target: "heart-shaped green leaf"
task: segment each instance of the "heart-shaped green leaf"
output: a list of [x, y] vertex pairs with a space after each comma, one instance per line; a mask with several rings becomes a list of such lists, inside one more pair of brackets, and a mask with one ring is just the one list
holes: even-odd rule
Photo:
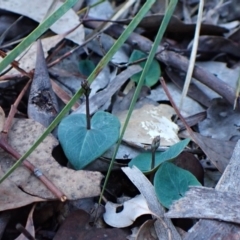
[[190, 140], [189, 138], [186, 139], [181, 141], [177, 143], [170, 147], [169, 148], [169, 149], [164, 152], [156, 152], [155, 155], [155, 164], [154, 169], [151, 169], [152, 157], [152, 153], [150, 152], [145, 152], [139, 155], [131, 160], [128, 165], [131, 167], [134, 165], [142, 171], [142, 172], [147, 173], [148, 173], [154, 170], [159, 167], [160, 164], [166, 161], [176, 158], [183, 150], [188, 144]]
[[189, 188], [189, 186], [197, 186], [201, 185], [195, 177], [194, 175], [193, 175], [188, 171], [178, 167], [172, 163], [166, 162], [159, 167], [154, 177], [154, 186], [156, 194], [159, 200], [164, 207], [169, 208], [173, 201], [180, 199], [186, 192]]
[[81, 60], [79, 63], [79, 70], [81, 74], [87, 77], [92, 73], [95, 68], [95, 64], [90, 60], [86, 59], [87, 60]]
[[58, 128], [58, 137], [65, 154], [70, 162], [76, 170], [82, 169], [93, 161], [100, 156], [118, 140], [119, 135], [120, 123], [117, 117], [109, 113], [101, 111], [99, 111], [91, 118], [91, 128], [89, 131], [86, 127], [86, 114], [74, 114], [70, 115], [62, 120]]
[[[153, 86], [158, 80], [160, 76], [161, 72], [160, 66], [157, 60], [153, 59], [153, 60], [149, 69], [144, 80], [144, 85], [145, 85], [149, 87]], [[131, 63], [140, 60], [140, 59], [148, 57], [148, 55], [138, 50], [134, 50], [131, 55], [129, 61]], [[138, 73], [133, 75], [131, 78], [131, 80], [138, 83], [139, 80], [142, 73], [142, 71]], [[139, 64], [143, 69], [145, 65], [146, 64], [146, 60], [139, 63]]]

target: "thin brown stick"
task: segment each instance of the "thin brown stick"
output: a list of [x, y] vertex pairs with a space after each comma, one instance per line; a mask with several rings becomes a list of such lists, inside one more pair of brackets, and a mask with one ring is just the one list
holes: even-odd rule
[[35, 239], [27, 229], [23, 227], [19, 222], [16, 226], [16, 229], [22, 233], [26, 238], [26, 239], [31, 240], [35, 240]]
[[[19, 66], [19, 62], [14, 60], [11, 64], [12, 66], [13, 67], [21, 73], [21, 74], [26, 76], [30, 78], [31, 80], [32, 76], [32, 73], [29, 73], [24, 70], [20, 67]], [[3, 58], [7, 56], [5, 55], [7, 55], [4, 51], [0, 50], [0, 56]]]
[[195, 137], [194, 133], [187, 123], [185, 119], [181, 114], [171, 95], [169, 91], [163, 78], [162, 76], [160, 80], [160, 81], [163, 88], [169, 100], [177, 115], [181, 120], [185, 126], [188, 132], [192, 138], [193, 139], [195, 139]]

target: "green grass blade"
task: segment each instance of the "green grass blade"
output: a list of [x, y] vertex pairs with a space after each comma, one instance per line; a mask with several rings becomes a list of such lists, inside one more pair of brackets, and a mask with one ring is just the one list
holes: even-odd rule
[[[102, 59], [97, 66], [90, 76], [88, 77], [87, 81], [88, 81], [90, 85], [94, 80], [100, 71], [106, 66], [113, 56], [117, 51], [123, 44], [127, 39], [132, 32], [137, 26], [141, 20], [146, 14], [151, 7], [155, 0], [148, 0], [142, 7], [141, 9], [131, 22], [108, 52]], [[80, 89], [72, 98], [55, 119], [49, 126], [45, 131], [36, 141], [28, 151], [16, 162], [0, 180], [0, 184], [1, 183], [20, 165], [24, 159], [26, 159], [36, 148], [47, 136], [57, 125], [64, 116], [71, 108], [83, 93], [83, 89]]]
[[16, 57], [17, 57], [26, 49], [37, 39], [47, 30], [49, 29], [49, 27], [65, 14], [77, 1], [78, 0], [68, 0], [52, 14], [47, 18], [31, 33], [20, 43], [0, 62], [0, 73], [10, 64], [14, 61]]
[[164, 33], [172, 16], [178, 1], [179, 0], [172, 0], [169, 5], [167, 9], [161, 25], [159, 29], [153, 45], [150, 52], [146, 63], [143, 70], [138, 84], [132, 99], [124, 125], [121, 132], [119, 140], [114, 151], [114, 153], [112, 157], [108, 172], [105, 179], [102, 191], [100, 196], [99, 203], [101, 202], [101, 199], [109, 177], [112, 167], [118, 151], [120, 145], [129, 121], [140, 92], [142, 86], [146, 75], [152, 62], [158, 47], [160, 43]]

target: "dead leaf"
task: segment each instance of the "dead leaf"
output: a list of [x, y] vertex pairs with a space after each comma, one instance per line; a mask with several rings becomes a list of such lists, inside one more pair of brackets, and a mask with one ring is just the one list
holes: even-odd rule
[[[16, 60], [19, 60], [19, 66], [27, 72], [28, 72], [35, 68], [36, 56], [37, 46], [37, 42], [34, 42], [28, 49], [21, 54], [20, 54]], [[57, 35], [58, 36], [56, 36], [45, 38], [41, 40], [42, 42], [44, 54], [45, 58], [46, 57], [49, 50], [54, 47], [63, 39], [62, 37]], [[12, 68], [8, 73], [9, 74], [19, 74], [19, 73], [16, 69]], [[1, 61], [1, 56], [0, 59]]]
[[[198, 88], [195, 83], [191, 82], [188, 89], [187, 94], [190, 98], [186, 98], [183, 103], [183, 107], [182, 109], [183, 113], [183, 117], [186, 111], [192, 115], [198, 111], [199, 112], [203, 110], [205, 110], [204, 109], [194, 103], [195, 102], [199, 103], [206, 107], [208, 107], [210, 103], [210, 99], [204, 92], [204, 91]], [[175, 90], [174, 93], [172, 92], [175, 88], [170, 86], [172, 85], [168, 83], [166, 83], [170, 91], [171, 95], [173, 95], [176, 102], [180, 102], [180, 97], [176, 97], [176, 92], [178, 96], [182, 94], [182, 90], [184, 86], [185, 78], [185, 74], [180, 73], [170, 68], [167, 68], [166, 71], [167, 74], [173, 83], [175, 84], [179, 91]], [[186, 99], [187, 100], [189, 101], [187, 103]], [[161, 88], [163, 92], [163, 90], [161, 87], [160, 90]]]
[[156, 234], [156, 232], [154, 228], [154, 224], [155, 220], [148, 220], [142, 224], [137, 233], [136, 240], [146, 240], [144, 239], [151, 240], [157, 240], [158, 238]]
[[18, 14], [11, 13], [1, 10], [0, 11], [0, 34], [1, 38], [0, 41], [1, 45], [5, 43], [4, 41], [10, 41], [14, 39], [16, 39], [16, 37], [20, 37], [29, 33], [37, 27], [37, 23], [27, 18], [21, 17], [20, 18]]
[[230, 222], [236, 223], [240, 223], [240, 212], [238, 211], [239, 207], [239, 203], [240, 195], [233, 192], [225, 192], [217, 191], [211, 188], [201, 187], [190, 187], [190, 190], [186, 193], [184, 197], [173, 203], [168, 213], [165, 214], [166, 217], [173, 218], [186, 218], [215, 219]]
[[217, 139], [224, 140], [229, 140], [233, 137], [237, 137], [240, 138], [239, 128], [240, 126], [240, 114], [237, 110], [233, 110], [233, 107], [226, 100], [219, 98], [212, 100], [211, 106], [208, 108], [207, 113], [207, 118], [198, 124], [199, 128], [199, 131], [202, 135]]
[[[95, 196], [99, 195], [100, 191], [100, 183], [102, 176], [99, 172], [81, 171], [76, 171], [60, 166], [52, 156], [53, 147], [58, 144], [57, 140], [50, 134], [36, 149], [30, 156], [29, 161], [35, 165], [41, 171], [66, 195], [69, 200], [77, 199]], [[42, 125], [30, 119], [15, 119], [10, 131], [8, 139], [10, 145], [22, 155], [31, 147], [38, 137], [42, 134], [45, 129]], [[31, 173], [24, 167], [20, 167], [10, 175], [9, 180], [13, 181], [16, 185], [21, 187], [24, 191], [35, 196], [47, 199], [56, 199], [56, 197]], [[0, 148], [0, 154], [2, 160], [0, 164], [4, 173], [11, 167], [14, 162], [12, 156], [11, 156]], [[18, 202], [18, 199], [15, 195], [15, 201]]]
[[[111, 202], [107, 202], [105, 206], [106, 211], [103, 216], [105, 222], [109, 225], [113, 227], [121, 228], [129, 226], [140, 216], [146, 214], [152, 214], [152, 213], [149, 209], [147, 203], [145, 199], [142, 195], [138, 195], [133, 198], [127, 201], [122, 204], [115, 204]], [[121, 211], [118, 210], [120, 207]]]
[[[45, 0], [44, 3], [40, 0], [30, 1], [22, 0], [20, 5], [18, 0], [12, 0], [10, 1], [1, 1], [1, 9], [8, 11], [17, 13], [23, 15], [32, 19], [40, 23], [45, 19], [46, 15], [52, 4], [53, 0]], [[71, 9], [66, 13], [56, 22], [49, 28], [53, 31], [58, 34], [63, 34], [67, 32], [75, 27], [80, 23], [79, 18], [75, 12]], [[78, 27], [78, 28], [65, 37], [80, 45], [84, 42], [84, 30], [82, 25]], [[57, 1], [51, 13], [58, 8], [63, 4], [59, 1]]]
[[236, 142], [230, 141], [226, 141], [217, 139], [209, 138], [197, 133], [194, 133], [194, 139], [193, 139], [196, 143], [202, 150], [207, 156], [208, 158], [215, 166], [220, 172], [224, 172], [225, 169], [228, 164], [230, 159], [232, 155], [233, 150], [236, 144]]
[[[133, 112], [129, 122], [125, 133], [123, 139], [124, 141], [132, 143], [151, 144], [153, 138], [160, 135], [161, 139], [160, 146], [170, 146], [180, 141], [178, 137], [177, 133], [179, 129], [177, 125], [171, 121], [171, 117], [176, 113], [171, 106], [162, 104], [156, 107], [152, 105], [145, 104], [142, 108], [133, 110]], [[116, 114], [120, 121], [122, 128], [128, 111], [123, 111], [123, 112]]]
[[[235, 89], [240, 70], [239, 66], [234, 69], [228, 68], [226, 63], [222, 62], [212, 61], [205, 61], [203, 62], [197, 62], [196, 65], [201, 67], [206, 71], [213, 74], [219, 79], [220, 79], [234, 89]], [[215, 98], [220, 97], [220, 95], [199, 81], [197, 81], [194, 79], [192, 79], [192, 82], [209, 97], [208, 98], [212, 99]]]
[[[204, 109], [200, 104], [189, 97], [187, 96], [184, 102], [183, 101], [183, 106], [181, 112], [181, 114], [185, 117], [204, 111]], [[151, 94], [146, 98], [149, 98], [155, 101], [169, 101], [168, 97], [166, 95], [162, 87], [160, 85], [155, 88], [151, 90]], [[180, 102], [181, 96], [181, 90], [173, 83], [171, 82], [167, 82], [169, 83], [166, 83], [169, 90], [174, 97], [174, 99], [176, 102]]]
[[113, 228], [109, 229], [110, 228], [104, 228], [104, 229], [92, 227], [89, 225], [90, 215], [84, 211], [82, 210], [76, 210], [67, 217], [67, 218], [61, 226], [56, 234], [54, 238], [54, 240], [64, 240], [68, 239], [79, 240], [99, 240], [103, 239], [106, 240], [110, 240], [114, 239], [119, 240], [126, 239], [127, 235], [128, 234], [124, 231], [120, 229]]
[[[34, 202], [38, 202], [45, 201], [44, 199], [37, 197], [35, 197], [25, 193], [21, 190], [18, 187], [15, 183], [8, 179], [7, 179], [2, 183], [0, 185], [0, 211], [4, 211], [6, 210], [18, 208], [29, 204]], [[0, 176], [2, 177], [4, 173], [3, 173], [1, 167], [0, 169]]]

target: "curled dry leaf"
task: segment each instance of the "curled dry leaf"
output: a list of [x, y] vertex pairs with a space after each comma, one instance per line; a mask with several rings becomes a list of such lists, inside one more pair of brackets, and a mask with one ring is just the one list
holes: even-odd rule
[[146, 221], [146, 222], [142, 224], [137, 233], [136, 239], [139, 240], [146, 240], [144, 239], [153, 240], [157, 240], [158, 238], [156, 232], [154, 228], [154, 224], [155, 220], [153, 219], [149, 220]]
[[[50, 134], [36, 149], [30, 156], [28, 160], [44, 173], [67, 197], [67, 198], [71, 200], [95, 196], [99, 195], [100, 191], [100, 187], [99, 187], [102, 176], [99, 172], [81, 171], [76, 171], [60, 166], [52, 156], [53, 147], [57, 145], [58, 141]], [[22, 155], [31, 147], [36, 140], [43, 132], [45, 128], [40, 124], [30, 119], [15, 119], [10, 131], [8, 140], [10, 145], [18, 151]], [[19, 167], [10, 175], [9, 180], [13, 181], [16, 185], [20, 187], [29, 194], [43, 198], [52, 199], [57, 199], [37, 178], [24, 167]], [[2, 160], [0, 164], [4, 173], [11, 167], [14, 162], [13, 158], [0, 148], [1, 161]], [[15, 195], [15, 201], [19, 201], [17, 197]]]
[[[149, 209], [145, 198], [141, 195], [138, 195], [133, 198], [127, 201], [122, 204], [115, 204], [111, 202], [107, 202], [105, 207], [106, 211], [103, 216], [106, 223], [111, 226], [120, 228], [129, 226], [140, 216], [146, 214], [152, 214], [152, 213]], [[120, 213], [118, 210], [119, 207], [122, 207], [123, 209]]]

